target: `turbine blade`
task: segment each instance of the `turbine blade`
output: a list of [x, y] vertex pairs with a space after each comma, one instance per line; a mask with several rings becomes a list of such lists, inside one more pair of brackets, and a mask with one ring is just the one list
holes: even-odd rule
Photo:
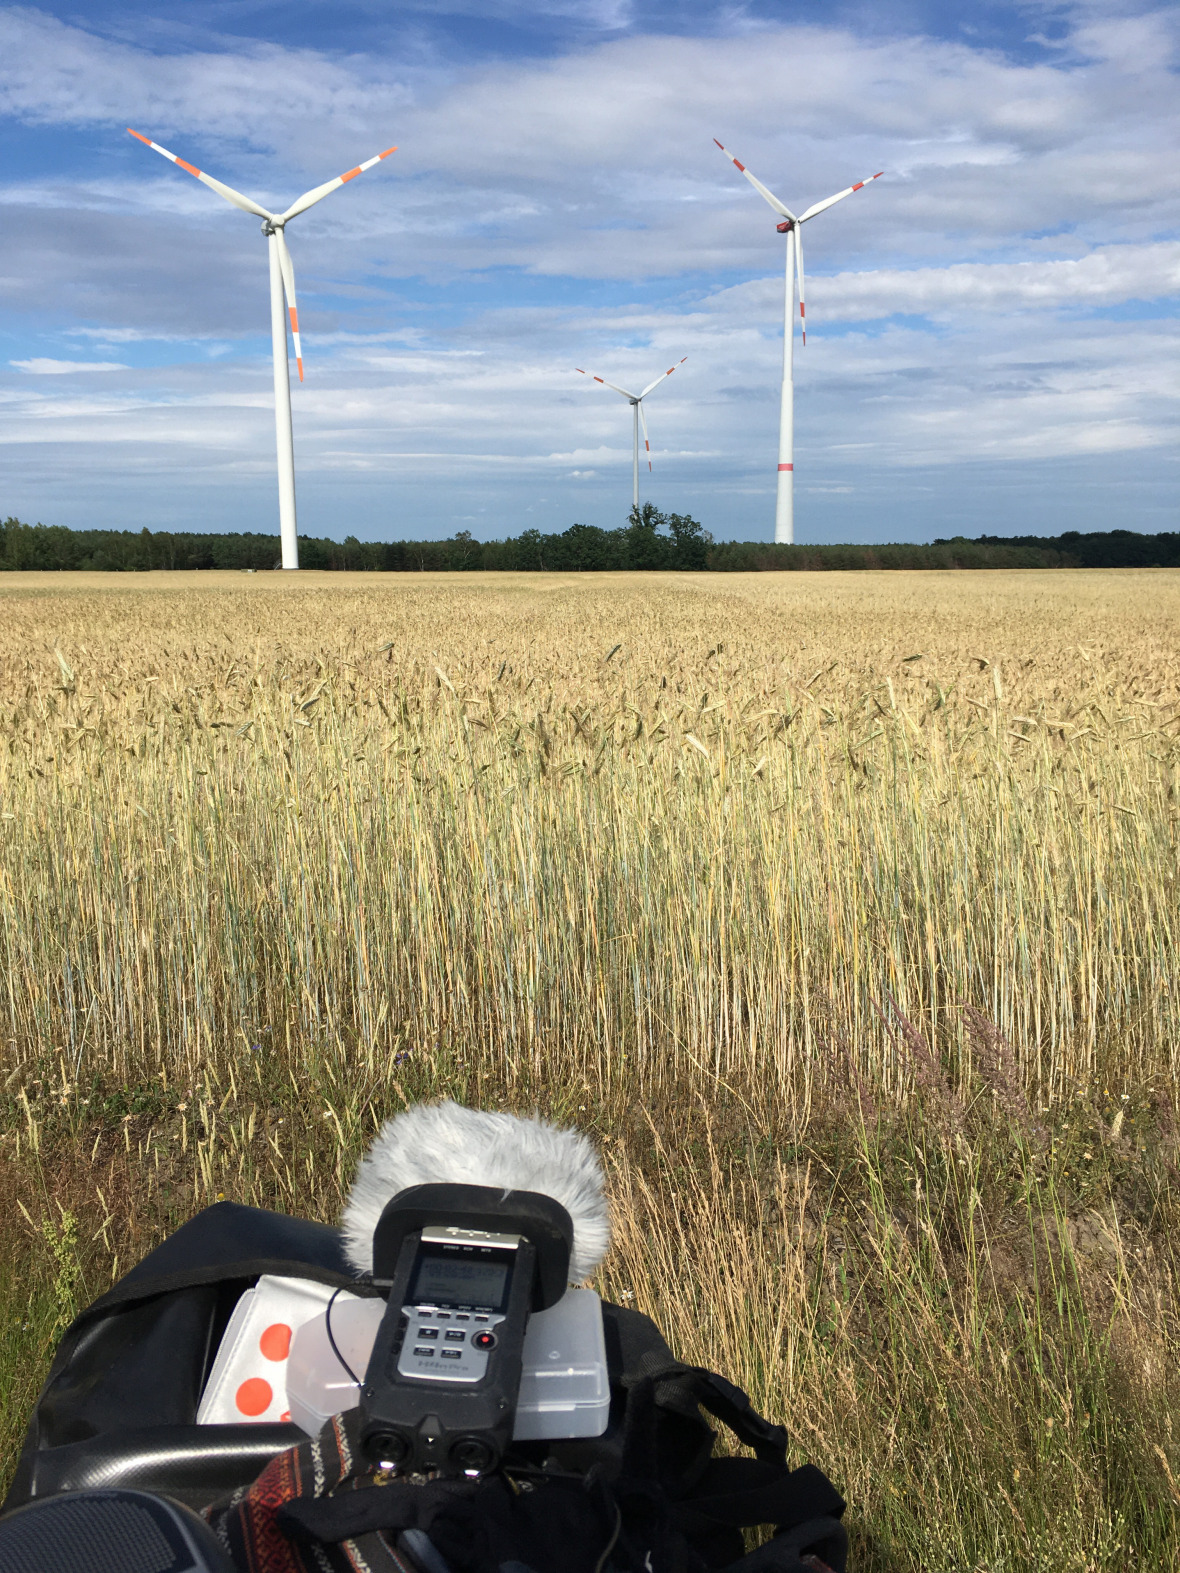
[[784, 217], [794, 221], [795, 217], [787, 207], [753, 176], [751, 172], [714, 137], [715, 143], [752, 185], [758, 191], [774, 210]]
[[645, 415], [642, 402], [639, 402], [637, 406], [640, 422], [642, 429], [647, 459], [650, 474], [652, 470], [650, 442], [648, 436], [648, 432]]
[[684, 364], [688, 357], [685, 356], [675, 365], [662, 374], [645, 388], [642, 393], [638, 396], [641, 399], [645, 397], [667, 377], [671, 375], [679, 366]]
[[275, 231], [279, 259], [288, 311], [300, 383], [304, 381], [304, 376], [298, 320], [293, 265], [283, 230], [280, 226]]
[[339, 176], [305, 193], [281, 216], [284, 222], [308, 209], [333, 191], [365, 172], [397, 150], [396, 147], [391, 147]]
[[180, 158], [132, 128], [126, 128], [130, 134], [190, 174], [216, 192], [228, 202], [242, 210], [267, 220], [273, 220], [274, 215], [262, 206]]
[[803, 254], [801, 239], [801, 228], [797, 225], [794, 232], [796, 249], [796, 260], [798, 275], [799, 305], [801, 323], [802, 345], [806, 345], [805, 296]]
[[630, 400], [636, 397], [624, 389], [597, 376], [592, 375], [580, 368], [574, 368], [583, 375], [591, 376], [592, 380], [601, 384], [619, 393], [624, 397]]
[[871, 176], [812, 206], [800, 216], [799, 223], [806, 221], [881, 177], [883, 170]]

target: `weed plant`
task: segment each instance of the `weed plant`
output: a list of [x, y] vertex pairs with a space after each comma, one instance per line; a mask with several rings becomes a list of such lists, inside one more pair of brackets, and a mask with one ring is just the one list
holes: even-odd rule
[[610, 1177], [617, 1239], [597, 1286], [655, 1316], [680, 1354], [728, 1373], [846, 1490], [856, 1569], [999, 1573], [1178, 1568], [1175, 1074], [1180, 1032], [1176, 961], [1180, 574], [486, 577], [0, 576], [0, 1162], [3, 1166], [0, 1417], [7, 1467], [63, 1321], [194, 1210], [222, 1196], [332, 1221], [358, 1156], [383, 1118], [417, 1100], [445, 1095], [584, 1124], [600, 1141]]

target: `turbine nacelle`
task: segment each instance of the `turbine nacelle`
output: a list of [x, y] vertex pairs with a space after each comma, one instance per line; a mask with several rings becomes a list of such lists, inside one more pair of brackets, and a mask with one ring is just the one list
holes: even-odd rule
[[793, 221], [787, 220], [779, 222], [776, 226], [777, 232], [781, 234], [787, 234], [795, 227]]

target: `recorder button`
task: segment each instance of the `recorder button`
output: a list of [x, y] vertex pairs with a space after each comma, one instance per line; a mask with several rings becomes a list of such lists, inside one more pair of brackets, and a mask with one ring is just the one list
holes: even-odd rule
[[417, 1338], [422, 1339], [437, 1340], [439, 1335], [439, 1331], [437, 1327], [419, 1327], [417, 1331]]
[[449, 1342], [464, 1342], [466, 1335], [465, 1331], [461, 1329], [448, 1329], [445, 1333], [445, 1340]]
[[436, 1351], [432, 1346], [416, 1346], [413, 1352], [416, 1357], [433, 1357]]
[[447, 1349], [445, 1348], [441, 1350], [441, 1359], [457, 1360], [462, 1359], [463, 1351], [455, 1349]]
[[474, 1347], [482, 1351], [490, 1350], [495, 1347], [496, 1338], [493, 1332], [482, 1330], [473, 1334], [471, 1342]]

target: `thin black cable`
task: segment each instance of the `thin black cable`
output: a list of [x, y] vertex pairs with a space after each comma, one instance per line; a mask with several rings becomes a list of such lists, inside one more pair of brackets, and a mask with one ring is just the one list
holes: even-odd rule
[[[596, 1563], [594, 1573], [602, 1573], [609, 1557], [619, 1537], [622, 1525], [621, 1510], [616, 1503], [616, 1519], [613, 1531], [604, 1549]], [[651, 1564], [649, 1552], [645, 1565], [650, 1570]]]
[[337, 1297], [343, 1290], [338, 1287], [333, 1293], [329, 1301], [325, 1314], [326, 1331], [330, 1346], [338, 1361], [357, 1387], [361, 1386], [360, 1380], [342, 1354], [337, 1344], [332, 1331], [331, 1322], [332, 1307]]

